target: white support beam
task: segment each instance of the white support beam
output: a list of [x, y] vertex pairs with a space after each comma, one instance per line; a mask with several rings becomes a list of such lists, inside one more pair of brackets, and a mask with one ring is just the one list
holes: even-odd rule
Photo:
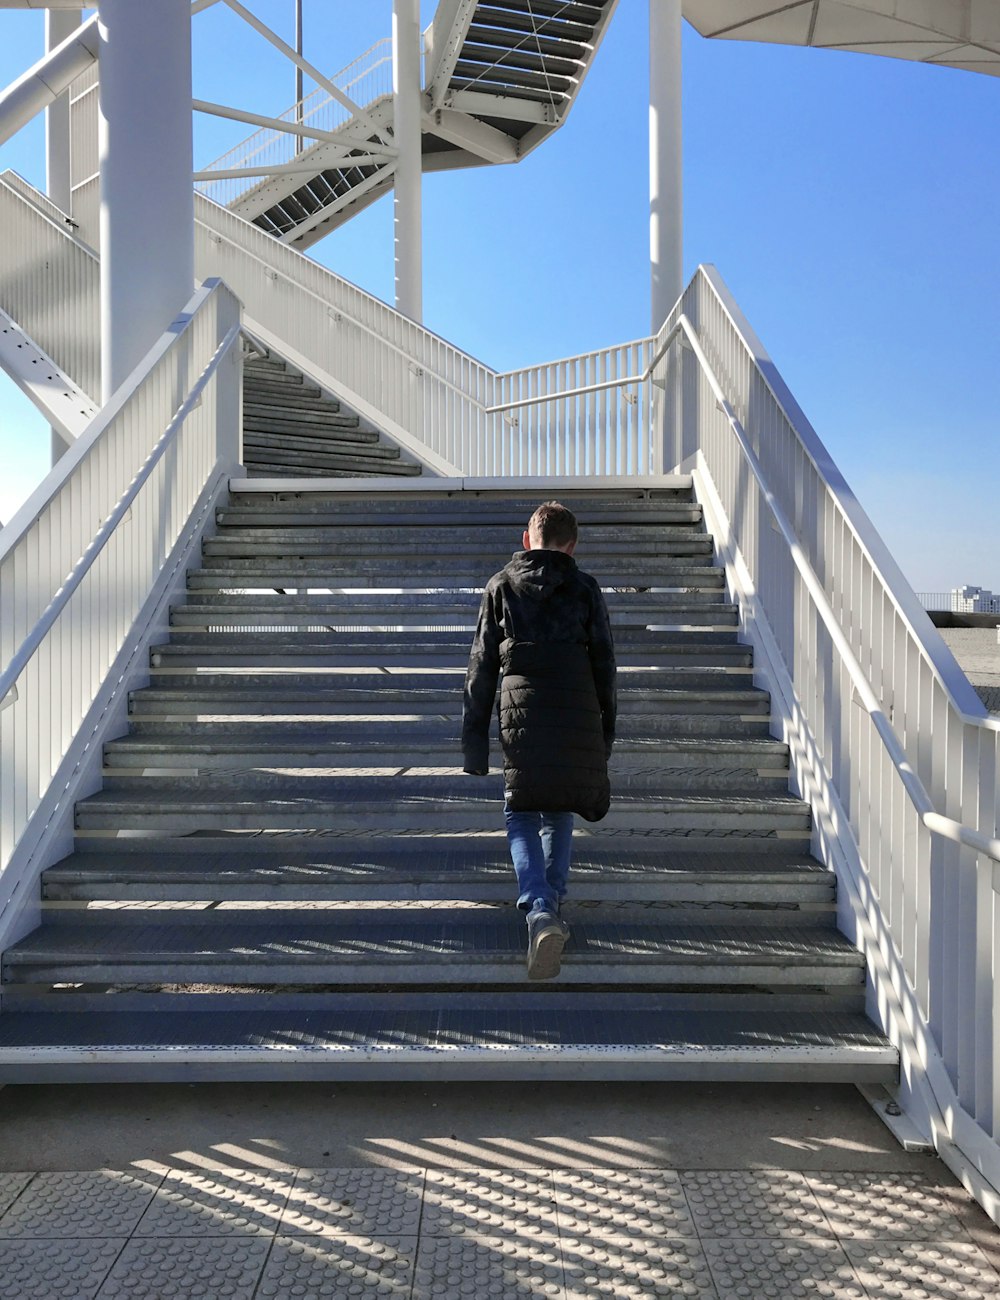
[[466, 113], [549, 126], [555, 126], [559, 119], [553, 105], [531, 100], [518, 99], [512, 96], [500, 96], [479, 91], [461, 90], [447, 94], [446, 106]]
[[298, 68], [313, 80], [353, 116], [355, 120], [380, 138], [384, 138], [380, 133], [381, 128], [368, 112], [356, 103], [312, 64], [299, 55], [292, 47], [279, 37], [238, 0], [224, 0], [228, 7], [276, 48]]
[[519, 157], [517, 140], [497, 129], [452, 109], [439, 108], [424, 116], [425, 127], [431, 133], [491, 163], [514, 163]]
[[107, 402], [190, 299], [194, 282], [194, 212], [193, 187], [190, 0], [144, 0], [140, 7], [132, 0], [99, 0], [101, 83], [100, 92], [102, 393]]
[[395, 298], [397, 310], [419, 323], [422, 318], [422, 102], [420, 78], [420, 51], [419, 0], [393, 0], [393, 81], [394, 139], [398, 152], [394, 181], [394, 234]]
[[478, 0], [440, 0], [434, 19], [428, 32], [429, 53], [426, 68], [427, 86], [432, 108], [436, 109], [442, 106], [447, 89], [470, 25]]
[[[371, 149], [372, 141], [364, 136], [350, 131], [343, 127], [330, 131], [260, 114], [198, 99], [192, 101], [192, 110], [203, 113], [270, 129], [280, 132], [348, 147]], [[378, 149], [387, 156], [394, 157], [396, 152], [391, 144]]]
[[4, 143], [40, 112], [54, 102], [82, 72], [97, 59], [99, 48], [98, 23], [95, 15], [53, 50], [47, 54], [0, 93], [0, 144]]
[[385, 153], [361, 155], [345, 153], [335, 156], [326, 153], [321, 164], [316, 162], [309, 164], [297, 163], [268, 167], [219, 169], [196, 172], [193, 178], [195, 182], [208, 182], [227, 179], [260, 178], [270, 178], [299, 175], [316, 176], [322, 171], [340, 167], [353, 167], [386, 163], [393, 159]]
[[[48, 196], [66, 215], [71, 215], [70, 109], [69, 91], [64, 91], [46, 109], [46, 187]], [[81, 21], [80, 10], [47, 10], [45, 17], [46, 52], [50, 54], [79, 29]]]
[[682, 110], [681, 45], [682, 23], [681, 0], [649, 0], [650, 34], [649, 149], [651, 297], [652, 334], [657, 333], [683, 291], [682, 192]]
[[97, 413], [98, 407], [53, 360], [28, 337], [12, 318], [0, 309], [0, 367], [32, 402], [50, 424], [52, 429], [53, 463], [67, 448], [86, 428]]

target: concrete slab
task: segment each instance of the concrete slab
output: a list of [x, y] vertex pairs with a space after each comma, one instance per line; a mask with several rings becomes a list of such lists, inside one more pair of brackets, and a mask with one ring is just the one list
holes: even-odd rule
[[904, 1152], [857, 1091], [850, 1086], [625, 1084], [289, 1085], [8, 1086], [0, 1110], [0, 1299], [165, 1295], [258, 1297], [296, 1294], [380, 1296], [550, 1295], [564, 1300], [619, 1296], [780, 1297], [813, 1295], [981, 1300], [1000, 1295], [1000, 1234], [935, 1157]]
[[856, 1090], [848, 1085], [578, 1083], [339, 1085], [291, 1084], [104, 1085], [97, 1087], [26, 1086], [5, 1088], [0, 1113], [0, 1171], [130, 1169], [147, 1160], [171, 1166], [180, 1152], [197, 1152], [269, 1167], [518, 1167], [527, 1162], [562, 1168], [788, 1169], [838, 1172], [945, 1171], [936, 1158], [906, 1154]]

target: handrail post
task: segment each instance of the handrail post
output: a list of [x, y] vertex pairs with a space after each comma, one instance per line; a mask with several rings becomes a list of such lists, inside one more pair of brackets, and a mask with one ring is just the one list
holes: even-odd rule
[[662, 326], [681, 294], [683, 286], [682, 221], [682, 82], [681, 43], [682, 25], [681, 0], [649, 0], [649, 183], [650, 197], [651, 333], [655, 334]]
[[393, 0], [393, 80], [395, 145], [399, 152], [394, 177], [395, 284], [397, 310], [419, 323], [422, 318], [422, 193], [420, 47], [419, 0]]

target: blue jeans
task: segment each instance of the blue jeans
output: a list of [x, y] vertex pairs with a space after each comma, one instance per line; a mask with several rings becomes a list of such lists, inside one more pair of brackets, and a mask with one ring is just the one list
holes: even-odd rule
[[528, 911], [536, 898], [541, 898], [555, 909], [566, 894], [572, 847], [573, 813], [511, 812], [505, 808], [504, 812], [510, 852], [517, 878], [518, 892], [517, 908]]

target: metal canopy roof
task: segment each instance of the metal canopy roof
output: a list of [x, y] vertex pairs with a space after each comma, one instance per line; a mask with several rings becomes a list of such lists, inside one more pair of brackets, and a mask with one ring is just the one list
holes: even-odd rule
[[882, 55], [1000, 76], [1000, 3], [996, 0], [683, 0], [683, 14], [703, 37], [798, 45]]

